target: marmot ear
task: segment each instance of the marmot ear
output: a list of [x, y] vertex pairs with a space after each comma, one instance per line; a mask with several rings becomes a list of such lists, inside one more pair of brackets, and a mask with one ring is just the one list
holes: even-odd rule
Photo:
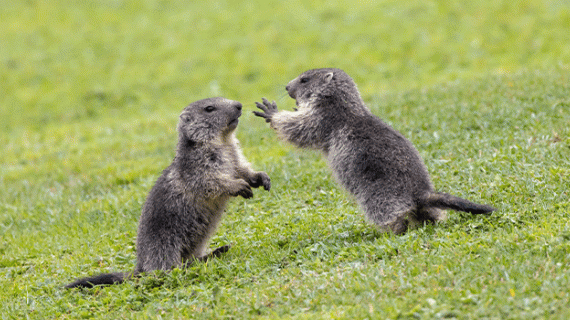
[[333, 78], [334, 75], [333, 72], [330, 72], [326, 74], [324, 78], [325, 79], [325, 83], [328, 83], [326, 84], [330, 83], [330, 82]]
[[193, 121], [194, 119], [194, 117], [189, 113], [182, 113], [180, 116], [180, 122], [183, 123], [188, 123]]

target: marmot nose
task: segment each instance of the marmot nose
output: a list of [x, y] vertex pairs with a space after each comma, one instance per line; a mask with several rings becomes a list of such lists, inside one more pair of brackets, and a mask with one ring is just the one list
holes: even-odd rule
[[233, 106], [239, 111], [243, 110], [242, 109], [242, 105], [241, 103], [236, 101], [236, 102], [233, 103]]
[[296, 96], [294, 92], [291, 90], [291, 86], [289, 85], [288, 85], [285, 87], [287, 92], [290, 97], [294, 99], [297, 98], [294, 96]]

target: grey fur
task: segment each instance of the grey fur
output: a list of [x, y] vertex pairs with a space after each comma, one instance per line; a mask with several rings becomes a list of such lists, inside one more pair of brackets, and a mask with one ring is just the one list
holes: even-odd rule
[[217, 228], [228, 200], [232, 197], [241, 196], [248, 199], [253, 196], [251, 187], [263, 186], [266, 191], [270, 189], [270, 177], [264, 172], [254, 172], [242, 153], [234, 133], [241, 113], [242, 103], [222, 98], [211, 98], [194, 102], [184, 109], [180, 116], [178, 127], [179, 138], [176, 155], [171, 165], [165, 169], [150, 192], [143, 207], [138, 229], [137, 242], [137, 265], [132, 273], [111, 273], [77, 280], [65, 287], [70, 288], [119, 283], [132, 276], [155, 270], [169, 270], [174, 267], [183, 267], [196, 261], [203, 261], [214, 256], [218, 256], [230, 249], [227, 245], [218, 248], [207, 254], [208, 240]]
[[370, 220], [385, 230], [390, 230], [397, 234], [405, 232], [410, 223], [432, 222], [446, 218], [440, 209], [452, 209], [478, 214], [491, 212], [496, 209], [490, 206], [476, 204], [461, 198], [435, 191], [425, 166], [418, 152], [409, 140], [373, 114], [364, 103], [352, 78], [340, 69], [327, 68], [308, 70], [292, 81], [286, 87], [288, 94], [295, 99], [298, 108], [293, 111], [278, 111], [275, 102], [269, 102], [264, 98], [262, 103], [255, 103], [261, 111], [254, 111], [254, 114], [265, 119], [281, 138], [301, 147], [317, 149], [323, 152], [337, 180], [354, 196]]

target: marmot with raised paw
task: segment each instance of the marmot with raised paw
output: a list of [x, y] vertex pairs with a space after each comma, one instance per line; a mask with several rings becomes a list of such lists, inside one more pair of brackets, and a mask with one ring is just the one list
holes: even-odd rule
[[289, 96], [296, 100], [297, 109], [293, 112], [289, 111], [278, 111], [276, 104], [263, 99], [263, 103], [256, 103], [260, 111], [254, 111], [255, 115], [265, 119], [281, 138], [298, 146], [322, 150], [337, 180], [354, 196], [370, 220], [383, 229], [399, 234], [407, 230], [409, 224], [423, 221], [433, 222], [445, 218], [441, 209], [450, 209], [479, 214], [489, 213], [495, 210], [492, 206], [477, 204], [464, 199], [434, 190], [426, 168], [418, 152], [408, 139], [373, 114], [364, 103], [352, 78], [340, 69], [326, 68], [306, 71], [285, 86]]

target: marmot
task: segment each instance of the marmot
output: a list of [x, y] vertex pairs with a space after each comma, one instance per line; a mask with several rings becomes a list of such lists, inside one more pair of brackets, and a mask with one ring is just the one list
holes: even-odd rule
[[226, 203], [230, 197], [241, 196], [248, 199], [253, 196], [251, 187], [262, 187], [270, 191], [270, 179], [266, 172], [254, 172], [240, 150], [239, 143], [234, 134], [242, 108], [241, 103], [223, 98], [211, 98], [195, 102], [186, 107], [181, 114], [178, 126], [179, 137], [176, 155], [171, 165], [164, 170], [149, 194], [143, 207], [138, 229], [137, 242], [137, 263], [134, 271], [127, 273], [111, 273], [80, 279], [66, 286], [68, 288], [121, 283], [127, 278], [145, 272], [156, 270], [169, 270], [174, 267], [183, 267], [197, 260], [202, 261], [214, 256], [218, 256], [229, 249], [228, 245], [217, 248], [211, 253], [207, 253], [208, 240], [215, 231], [222, 216]]
[[278, 111], [276, 104], [263, 98], [263, 103], [256, 103], [262, 112], [254, 111], [255, 115], [265, 119], [281, 138], [298, 146], [322, 150], [336, 178], [349, 192], [353, 194], [369, 219], [383, 229], [399, 234], [407, 230], [409, 223], [428, 221], [432, 222], [446, 218], [440, 209], [451, 209], [478, 214], [489, 213], [496, 209], [491, 206], [476, 204], [461, 198], [435, 191], [421, 157], [410, 141], [371, 112], [364, 103], [352, 78], [340, 69], [326, 68], [306, 71], [287, 85], [286, 89], [290, 97], [296, 100], [297, 109], [293, 112], [287, 111]]

